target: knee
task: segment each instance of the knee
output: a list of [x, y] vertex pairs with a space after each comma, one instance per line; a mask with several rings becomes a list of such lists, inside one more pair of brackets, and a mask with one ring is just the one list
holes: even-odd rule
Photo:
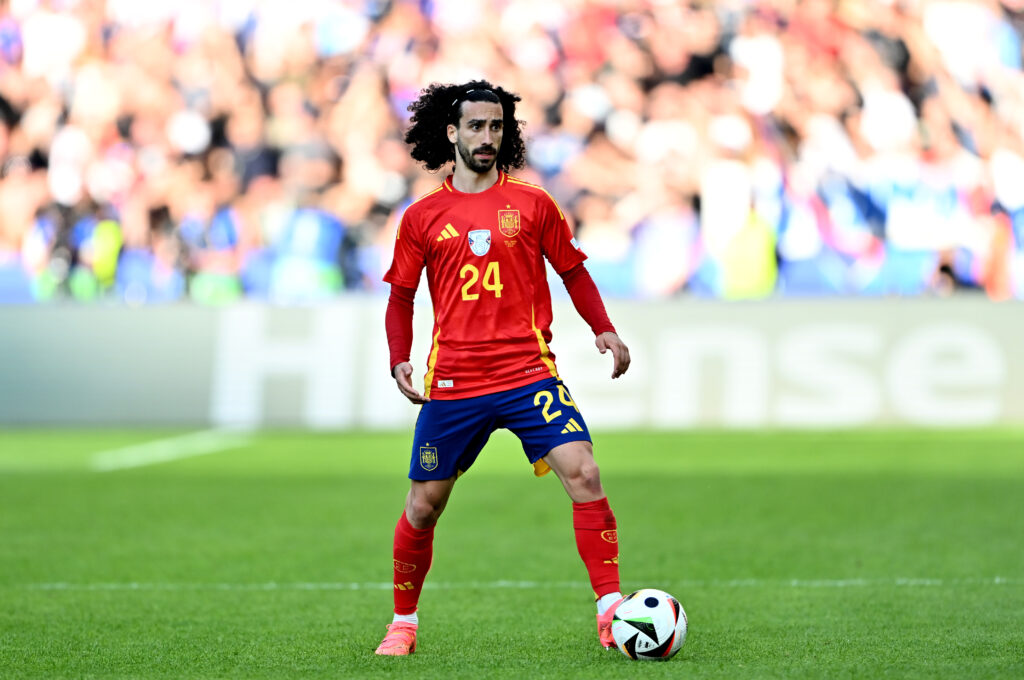
[[571, 482], [576, 491], [590, 495], [602, 493], [602, 488], [599, 468], [592, 458], [581, 463], [571, 476]]
[[443, 504], [434, 501], [426, 496], [420, 496], [410, 495], [407, 500], [406, 509], [407, 518], [412, 526], [417, 529], [426, 529], [436, 524], [443, 510]]

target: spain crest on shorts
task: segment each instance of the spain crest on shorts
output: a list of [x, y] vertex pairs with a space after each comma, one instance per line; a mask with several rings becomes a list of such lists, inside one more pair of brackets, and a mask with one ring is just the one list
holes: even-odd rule
[[468, 237], [468, 242], [472, 252], [479, 256], [485, 255], [489, 250], [491, 243], [491, 234], [489, 229], [469, 230]]
[[423, 446], [419, 448], [419, 453], [420, 467], [426, 471], [432, 471], [438, 467], [438, 457], [436, 447], [431, 447]]
[[500, 233], [507, 238], [515, 237], [520, 232], [520, 212], [517, 210], [498, 210], [498, 228]]

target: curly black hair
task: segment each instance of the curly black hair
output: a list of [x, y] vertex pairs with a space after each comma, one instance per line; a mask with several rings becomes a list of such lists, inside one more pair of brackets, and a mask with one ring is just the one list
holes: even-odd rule
[[503, 111], [503, 137], [496, 161], [497, 168], [504, 171], [510, 168], [521, 168], [525, 163], [525, 145], [522, 133], [523, 122], [515, 119], [515, 105], [522, 99], [517, 94], [509, 92], [484, 80], [475, 80], [459, 85], [434, 83], [421, 91], [419, 98], [407, 107], [412, 114], [411, 124], [405, 135], [405, 143], [412, 145], [411, 154], [412, 158], [422, 163], [429, 171], [436, 171], [455, 160], [455, 148], [446, 135], [447, 124], [458, 125], [463, 101], [488, 101], [501, 104]]

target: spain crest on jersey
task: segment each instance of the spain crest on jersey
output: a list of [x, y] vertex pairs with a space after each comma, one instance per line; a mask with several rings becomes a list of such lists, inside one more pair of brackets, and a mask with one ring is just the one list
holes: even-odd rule
[[520, 232], [520, 212], [517, 210], [498, 210], [498, 228], [500, 233], [507, 238], [515, 237]]
[[436, 447], [431, 447], [421, 446], [419, 450], [420, 467], [427, 471], [432, 471], [437, 468], [438, 462], [437, 450]]
[[489, 229], [481, 229], [479, 230], [471, 230], [468, 234], [468, 241], [471, 251], [478, 256], [483, 256], [488, 252], [491, 244], [491, 237]]

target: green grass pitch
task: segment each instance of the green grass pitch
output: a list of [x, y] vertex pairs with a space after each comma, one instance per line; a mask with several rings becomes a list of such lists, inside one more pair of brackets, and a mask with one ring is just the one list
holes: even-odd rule
[[[666, 663], [639, 663], [597, 645], [592, 596], [573, 542], [569, 502], [554, 475], [535, 480], [512, 435], [497, 433], [474, 468], [459, 481], [436, 535], [434, 564], [421, 600], [419, 650], [410, 658], [378, 658], [372, 653], [390, 619], [390, 538], [404, 499], [410, 434], [263, 432], [231, 440], [179, 432], [127, 430], [8, 430], [0, 433], [0, 678], [917, 678], [1024, 678], [1024, 432], [1019, 430], [933, 431], [596, 433], [596, 452], [619, 526], [623, 588], [658, 587], [677, 595], [690, 617], [689, 637], [678, 656]], [[96, 470], [97, 461], [170, 458], [184, 451], [200, 455], [122, 469]]]

